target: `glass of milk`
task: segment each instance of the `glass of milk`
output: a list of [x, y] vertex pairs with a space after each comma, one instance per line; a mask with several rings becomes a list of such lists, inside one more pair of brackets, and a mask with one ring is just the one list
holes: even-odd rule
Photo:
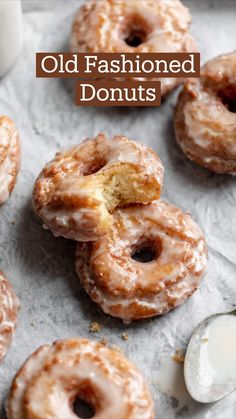
[[0, 0], [0, 77], [7, 73], [15, 62], [21, 50], [23, 37], [22, 30], [22, 19], [21, 0]]

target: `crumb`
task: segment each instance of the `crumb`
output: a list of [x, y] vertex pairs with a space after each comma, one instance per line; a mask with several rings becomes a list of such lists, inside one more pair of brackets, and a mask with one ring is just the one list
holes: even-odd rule
[[183, 363], [184, 362], [184, 358], [186, 358], [182, 355], [176, 355], [175, 353], [172, 357], [172, 360], [179, 363]]
[[121, 348], [119, 346], [115, 345], [111, 345], [111, 349], [118, 352], [123, 352]]
[[32, 321], [30, 324], [32, 327], [35, 327], [35, 325]]
[[129, 337], [128, 333], [124, 332], [121, 337], [123, 337], [121, 338], [125, 341], [127, 341]]
[[89, 331], [89, 332], [93, 333], [97, 333], [100, 332], [102, 325], [97, 322], [93, 322], [90, 324]]
[[203, 343], [207, 343], [208, 342], [208, 338], [207, 337], [203, 337], [202, 339], [201, 337], [201, 342]]
[[100, 340], [100, 344], [104, 345], [105, 346], [109, 345], [108, 344], [108, 340], [104, 337]]
[[13, 225], [15, 225], [15, 220], [12, 220], [11, 223]]
[[171, 357], [173, 361], [180, 363], [183, 363], [184, 361], [185, 356], [182, 353], [181, 349], [176, 349], [175, 354]]

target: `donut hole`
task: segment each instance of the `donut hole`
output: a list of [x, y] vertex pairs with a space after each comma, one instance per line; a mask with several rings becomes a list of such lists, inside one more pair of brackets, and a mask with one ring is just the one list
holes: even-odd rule
[[224, 101], [223, 102], [226, 107], [230, 112], [235, 113], [236, 113], [236, 98], [234, 99], [227, 99]]
[[236, 89], [230, 88], [229, 88], [222, 91], [219, 94], [219, 95], [222, 101], [222, 102], [229, 112], [236, 113]]
[[125, 28], [123, 31], [123, 38], [126, 44], [131, 47], [136, 48], [142, 44], [143, 43], [147, 41], [148, 35], [150, 33], [150, 29], [147, 23], [141, 16], [135, 15], [126, 20]]
[[79, 396], [77, 396], [73, 404], [73, 411], [79, 418], [83, 419], [87, 419], [91, 418], [95, 416], [95, 412], [92, 406], [87, 402]]
[[125, 40], [126, 44], [130, 46], [135, 48], [136, 47], [140, 46], [144, 41], [145, 43], [146, 38], [146, 34], [145, 32], [141, 30], [133, 29], [130, 33]]
[[158, 241], [142, 241], [142, 242], [135, 245], [132, 249], [131, 254], [131, 258], [137, 262], [144, 263], [148, 263], [156, 261], [159, 257], [161, 253], [161, 244], [160, 240], [156, 240]]
[[101, 410], [101, 401], [103, 397], [99, 389], [89, 380], [86, 379], [79, 383], [79, 387], [78, 392], [74, 394], [74, 398], [72, 401], [72, 410], [79, 418], [84, 419], [93, 418], [96, 414], [96, 412]]

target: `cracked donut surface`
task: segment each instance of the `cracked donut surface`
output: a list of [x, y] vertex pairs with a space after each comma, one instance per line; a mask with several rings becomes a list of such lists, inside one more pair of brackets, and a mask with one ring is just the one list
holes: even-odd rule
[[116, 207], [132, 203], [147, 203], [159, 198], [163, 179], [163, 165], [152, 149], [119, 135], [109, 140], [104, 134], [100, 134], [96, 137], [85, 141], [81, 145], [73, 147], [68, 151], [57, 154], [54, 160], [47, 164], [36, 181], [33, 194], [33, 204], [36, 211], [46, 225], [51, 229], [54, 234], [81, 241], [95, 240], [106, 232], [112, 222], [112, 213]]
[[[90, 52], [139, 53], [176, 52], [192, 52], [196, 50], [195, 42], [189, 31], [191, 19], [188, 9], [178, 0], [99, 0], [88, 0], [79, 10], [76, 15], [73, 23], [70, 44], [70, 48], [72, 52]], [[183, 81], [179, 78], [161, 78], [161, 91], [163, 96]]]
[[20, 145], [18, 133], [14, 123], [9, 117], [0, 114], [0, 206], [7, 200], [11, 193], [14, 187], [19, 169], [20, 165]]
[[7, 404], [8, 419], [74, 419], [78, 418], [73, 409], [73, 403], [78, 396], [88, 403], [94, 411], [93, 419], [106, 419], [110, 418], [129, 419], [139, 418], [146, 419], [154, 419], [154, 407], [152, 398], [140, 371], [119, 351], [110, 349], [101, 344], [85, 339], [72, 339], [57, 341], [52, 346], [46, 345], [42, 346], [28, 358], [13, 380]]
[[[184, 213], [176, 207], [161, 201], [157, 201], [145, 206], [139, 205], [132, 205], [126, 208], [118, 209], [113, 213], [114, 223], [108, 234], [97, 241], [90, 243], [78, 243], [76, 254], [76, 270], [82, 285], [93, 301], [99, 305], [104, 312], [127, 321], [149, 317], [163, 314], [183, 303], [199, 286], [202, 277], [205, 272], [207, 261], [207, 252], [205, 240], [202, 232], [189, 215]], [[150, 248], [154, 255], [153, 260], [147, 263], [143, 263], [133, 259], [134, 252]]]
[[17, 316], [19, 308], [19, 302], [11, 285], [4, 275], [0, 271], [0, 361], [3, 359], [11, 342], [13, 334], [14, 333], [17, 321]]
[[184, 153], [193, 161], [217, 173], [226, 173], [236, 175], [236, 52], [222, 55], [207, 62], [203, 67], [201, 71], [201, 78], [187, 82], [184, 87], [179, 97], [175, 112], [175, 125], [176, 139]]

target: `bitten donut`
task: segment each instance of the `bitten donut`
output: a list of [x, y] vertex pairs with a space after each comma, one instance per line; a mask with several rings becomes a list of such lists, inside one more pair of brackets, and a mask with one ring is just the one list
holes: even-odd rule
[[7, 409], [8, 419], [74, 419], [78, 418], [73, 409], [73, 404], [77, 397], [87, 402], [92, 408], [94, 412], [93, 419], [106, 419], [110, 418], [129, 419], [154, 419], [154, 410], [152, 398], [140, 372], [122, 353], [116, 350], [112, 350], [99, 343], [83, 339], [57, 341], [52, 346], [46, 345], [41, 347], [31, 355], [16, 375], [12, 384], [8, 400]]
[[[76, 255], [76, 270], [82, 285], [93, 301], [99, 305], [104, 312], [128, 322], [132, 320], [145, 318], [166, 313], [170, 310], [181, 304], [196, 290], [205, 271], [207, 260], [207, 253], [205, 240], [202, 232], [189, 215], [184, 213], [176, 207], [161, 201], [156, 201], [148, 205], [132, 205], [126, 208], [118, 209], [113, 213], [114, 223], [108, 234], [94, 243], [78, 243]], [[138, 261], [136, 256], [145, 250], [152, 255], [150, 262], [145, 263]]]
[[3, 359], [11, 342], [14, 331], [16, 326], [18, 310], [19, 310], [19, 303], [14, 291], [11, 285], [0, 271], [0, 361]]
[[184, 153], [193, 161], [217, 173], [227, 173], [236, 175], [236, 65], [236, 52], [222, 55], [207, 62], [202, 69], [201, 74], [201, 78], [190, 81], [186, 83], [179, 97], [175, 112], [175, 125], [176, 139]]
[[104, 134], [100, 134], [96, 137], [85, 141], [81, 145], [73, 147], [68, 151], [57, 154], [54, 160], [47, 164], [36, 181], [33, 194], [33, 203], [35, 210], [54, 234], [81, 241], [88, 241], [97, 239], [106, 232], [112, 221], [112, 212], [118, 206], [122, 206], [131, 203], [147, 203], [159, 198], [163, 179], [163, 165], [152, 149], [129, 140], [122, 136], [116, 136], [112, 139], [108, 139]]
[[13, 189], [15, 184], [20, 165], [20, 149], [19, 138], [17, 130], [14, 123], [10, 118], [6, 116], [0, 115], [0, 206], [7, 200]]
[[[136, 53], [173, 52], [192, 52], [196, 50], [195, 42], [189, 31], [191, 19], [188, 9], [178, 0], [99, 0], [88, 0], [79, 10], [76, 15], [73, 23], [70, 44], [70, 48], [72, 52], [95, 52]], [[161, 92], [164, 95], [181, 83], [181, 79], [177, 78], [161, 78]]]

